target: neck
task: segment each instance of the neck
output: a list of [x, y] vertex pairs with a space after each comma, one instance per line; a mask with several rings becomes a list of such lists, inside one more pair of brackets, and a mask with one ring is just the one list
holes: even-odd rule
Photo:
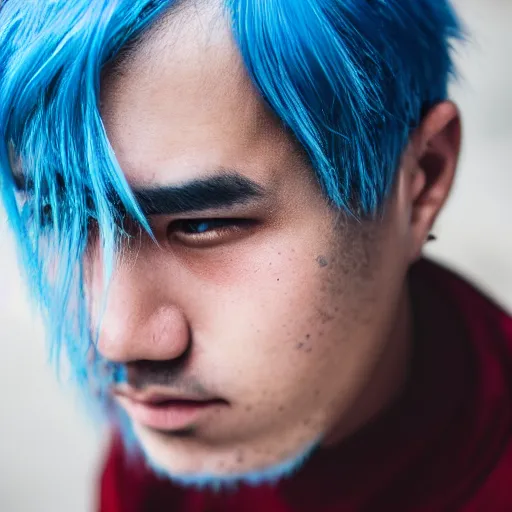
[[337, 444], [372, 421], [390, 407], [402, 394], [409, 376], [413, 331], [412, 309], [407, 285], [405, 285], [397, 309], [394, 321], [382, 349], [377, 355], [376, 360], [367, 378], [365, 385], [352, 407], [331, 432], [326, 435], [323, 445], [327, 447]]

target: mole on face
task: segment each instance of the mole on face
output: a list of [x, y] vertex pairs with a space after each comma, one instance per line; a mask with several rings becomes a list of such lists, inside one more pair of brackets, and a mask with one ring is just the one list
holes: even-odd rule
[[326, 267], [328, 264], [328, 262], [325, 256], [321, 255], [319, 255], [316, 259], [316, 260], [318, 264], [321, 268]]

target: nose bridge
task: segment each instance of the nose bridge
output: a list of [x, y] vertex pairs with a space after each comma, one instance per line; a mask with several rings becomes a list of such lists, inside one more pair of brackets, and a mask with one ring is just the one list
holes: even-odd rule
[[112, 275], [99, 330], [99, 343], [98, 348], [103, 357], [111, 361], [123, 363], [140, 360], [171, 360], [179, 357], [187, 350], [189, 339], [189, 328], [184, 314], [166, 284], [169, 276], [160, 274], [169, 270], [147, 262], [140, 254], [136, 261], [119, 263]]

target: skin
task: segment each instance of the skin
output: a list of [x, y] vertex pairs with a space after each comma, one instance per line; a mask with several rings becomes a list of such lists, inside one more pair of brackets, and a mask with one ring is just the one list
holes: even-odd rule
[[[434, 107], [410, 139], [383, 219], [358, 223], [333, 210], [322, 195], [310, 167], [279, 122], [263, 105], [245, 72], [224, 18], [211, 7], [177, 15], [148, 36], [120, 68], [105, 75], [102, 91], [102, 115], [108, 135], [127, 180], [134, 189], [180, 185], [194, 179], [220, 175], [227, 168], [253, 180], [266, 190], [263, 198], [228, 208], [180, 216], [158, 215], [149, 217], [158, 245], [145, 236], [128, 246], [112, 280], [107, 307], [101, 326], [99, 349], [104, 358], [125, 365], [129, 373], [126, 388], [200, 394], [224, 399], [228, 403], [205, 413], [186, 433], [160, 432], [133, 423], [135, 435], [151, 461], [169, 475], [192, 478], [207, 474], [213, 479], [266, 470], [301, 454], [316, 440], [327, 450], [381, 412], [398, 396], [407, 376], [411, 324], [406, 275], [410, 265], [421, 256], [422, 246], [449, 192], [453, 179], [460, 145], [460, 123], [456, 107], [447, 101]], [[181, 231], [175, 221], [184, 219], [254, 219], [258, 223], [250, 227], [234, 225], [197, 235]], [[95, 305], [102, 290], [101, 253], [97, 249], [92, 256], [89, 288]]]

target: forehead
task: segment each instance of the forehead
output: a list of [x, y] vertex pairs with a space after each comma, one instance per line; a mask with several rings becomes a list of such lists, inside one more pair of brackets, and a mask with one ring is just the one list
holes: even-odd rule
[[265, 182], [276, 179], [276, 174], [294, 150], [293, 144], [273, 115], [268, 112], [247, 75], [230, 31], [228, 21], [223, 13], [210, 7], [180, 12], [158, 25], [140, 45], [119, 71], [106, 75], [102, 88], [102, 115], [109, 138], [128, 181], [134, 184], [162, 182], [166, 183], [199, 177], [223, 168], [248, 170], [252, 178]]

